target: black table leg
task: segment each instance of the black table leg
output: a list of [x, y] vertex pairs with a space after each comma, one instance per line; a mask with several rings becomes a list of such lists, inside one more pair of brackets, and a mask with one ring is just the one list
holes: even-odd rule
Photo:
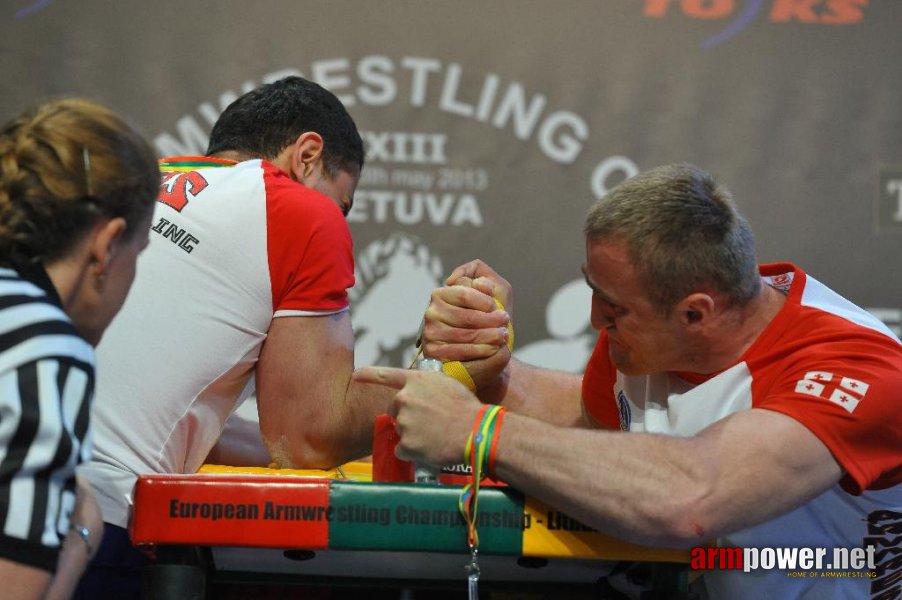
[[142, 598], [149, 600], [204, 600], [206, 592], [206, 573], [210, 563], [208, 549], [186, 546], [157, 546], [156, 551], [156, 562], [145, 568], [142, 584]]

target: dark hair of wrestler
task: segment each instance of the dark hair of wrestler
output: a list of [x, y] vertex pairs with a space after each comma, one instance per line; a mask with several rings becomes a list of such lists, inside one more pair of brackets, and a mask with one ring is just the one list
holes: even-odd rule
[[277, 156], [304, 132], [317, 132], [323, 139], [323, 166], [328, 176], [333, 178], [341, 171], [358, 174], [362, 169], [364, 161], [363, 144], [355, 123], [340, 100], [333, 94], [319, 85], [300, 77], [292, 76], [259, 87], [243, 95], [230, 104], [220, 116], [211, 132], [207, 155], [230, 151], [270, 160]]

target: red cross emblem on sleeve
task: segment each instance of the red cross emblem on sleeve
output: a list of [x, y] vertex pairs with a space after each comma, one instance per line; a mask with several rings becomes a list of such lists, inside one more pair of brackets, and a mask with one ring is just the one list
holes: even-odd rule
[[869, 384], [863, 381], [823, 371], [812, 371], [806, 373], [804, 377], [796, 382], [795, 392], [801, 394], [822, 398], [840, 406], [851, 414], [865, 396], [869, 388]]

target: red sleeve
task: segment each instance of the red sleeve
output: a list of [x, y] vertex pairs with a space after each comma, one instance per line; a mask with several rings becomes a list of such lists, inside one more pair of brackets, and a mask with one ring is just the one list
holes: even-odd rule
[[347, 289], [354, 285], [353, 247], [348, 225], [337, 205], [319, 192], [303, 187], [274, 166], [263, 163], [267, 201], [267, 243], [274, 312], [287, 310], [318, 312], [333, 312], [348, 307]]
[[607, 336], [605, 332], [601, 332], [592, 355], [586, 368], [582, 382], [582, 398], [584, 409], [595, 421], [607, 428], [621, 429], [618, 406], [614, 396], [614, 386], [616, 382], [616, 370], [610, 360], [608, 352]]
[[855, 331], [833, 332], [825, 331], [804, 348], [795, 350], [793, 367], [780, 373], [762, 400], [755, 402], [755, 407], [777, 411], [792, 417], [804, 425], [824, 443], [846, 473], [840, 482], [845, 490], [856, 495], [867, 489], [884, 489], [902, 482], [902, 346], [887, 336], [857, 327]]

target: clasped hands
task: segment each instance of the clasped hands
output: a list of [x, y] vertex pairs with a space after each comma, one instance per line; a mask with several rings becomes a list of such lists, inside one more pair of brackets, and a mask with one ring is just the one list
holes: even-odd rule
[[[511, 285], [481, 260], [475, 260], [455, 268], [443, 286], [433, 291], [424, 319], [422, 346], [425, 356], [446, 361], [462, 361], [475, 383], [479, 395], [490, 401], [504, 384], [504, 373], [511, 357], [508, 345], [512, 295]], [[384, 367], [369, 367], [356, 371], [353, 378], [359, 382], [388, 386], [398, 390], [388, 412], [395, 420], [400, 439], [395, 453], [400, 459], [442, 465], [462, 462], [465, 443], [481, 405], [480, 400], [458, 381], [443, 374]], [[500, 310], [495, 301], [496, 297], [506, 309]]]

